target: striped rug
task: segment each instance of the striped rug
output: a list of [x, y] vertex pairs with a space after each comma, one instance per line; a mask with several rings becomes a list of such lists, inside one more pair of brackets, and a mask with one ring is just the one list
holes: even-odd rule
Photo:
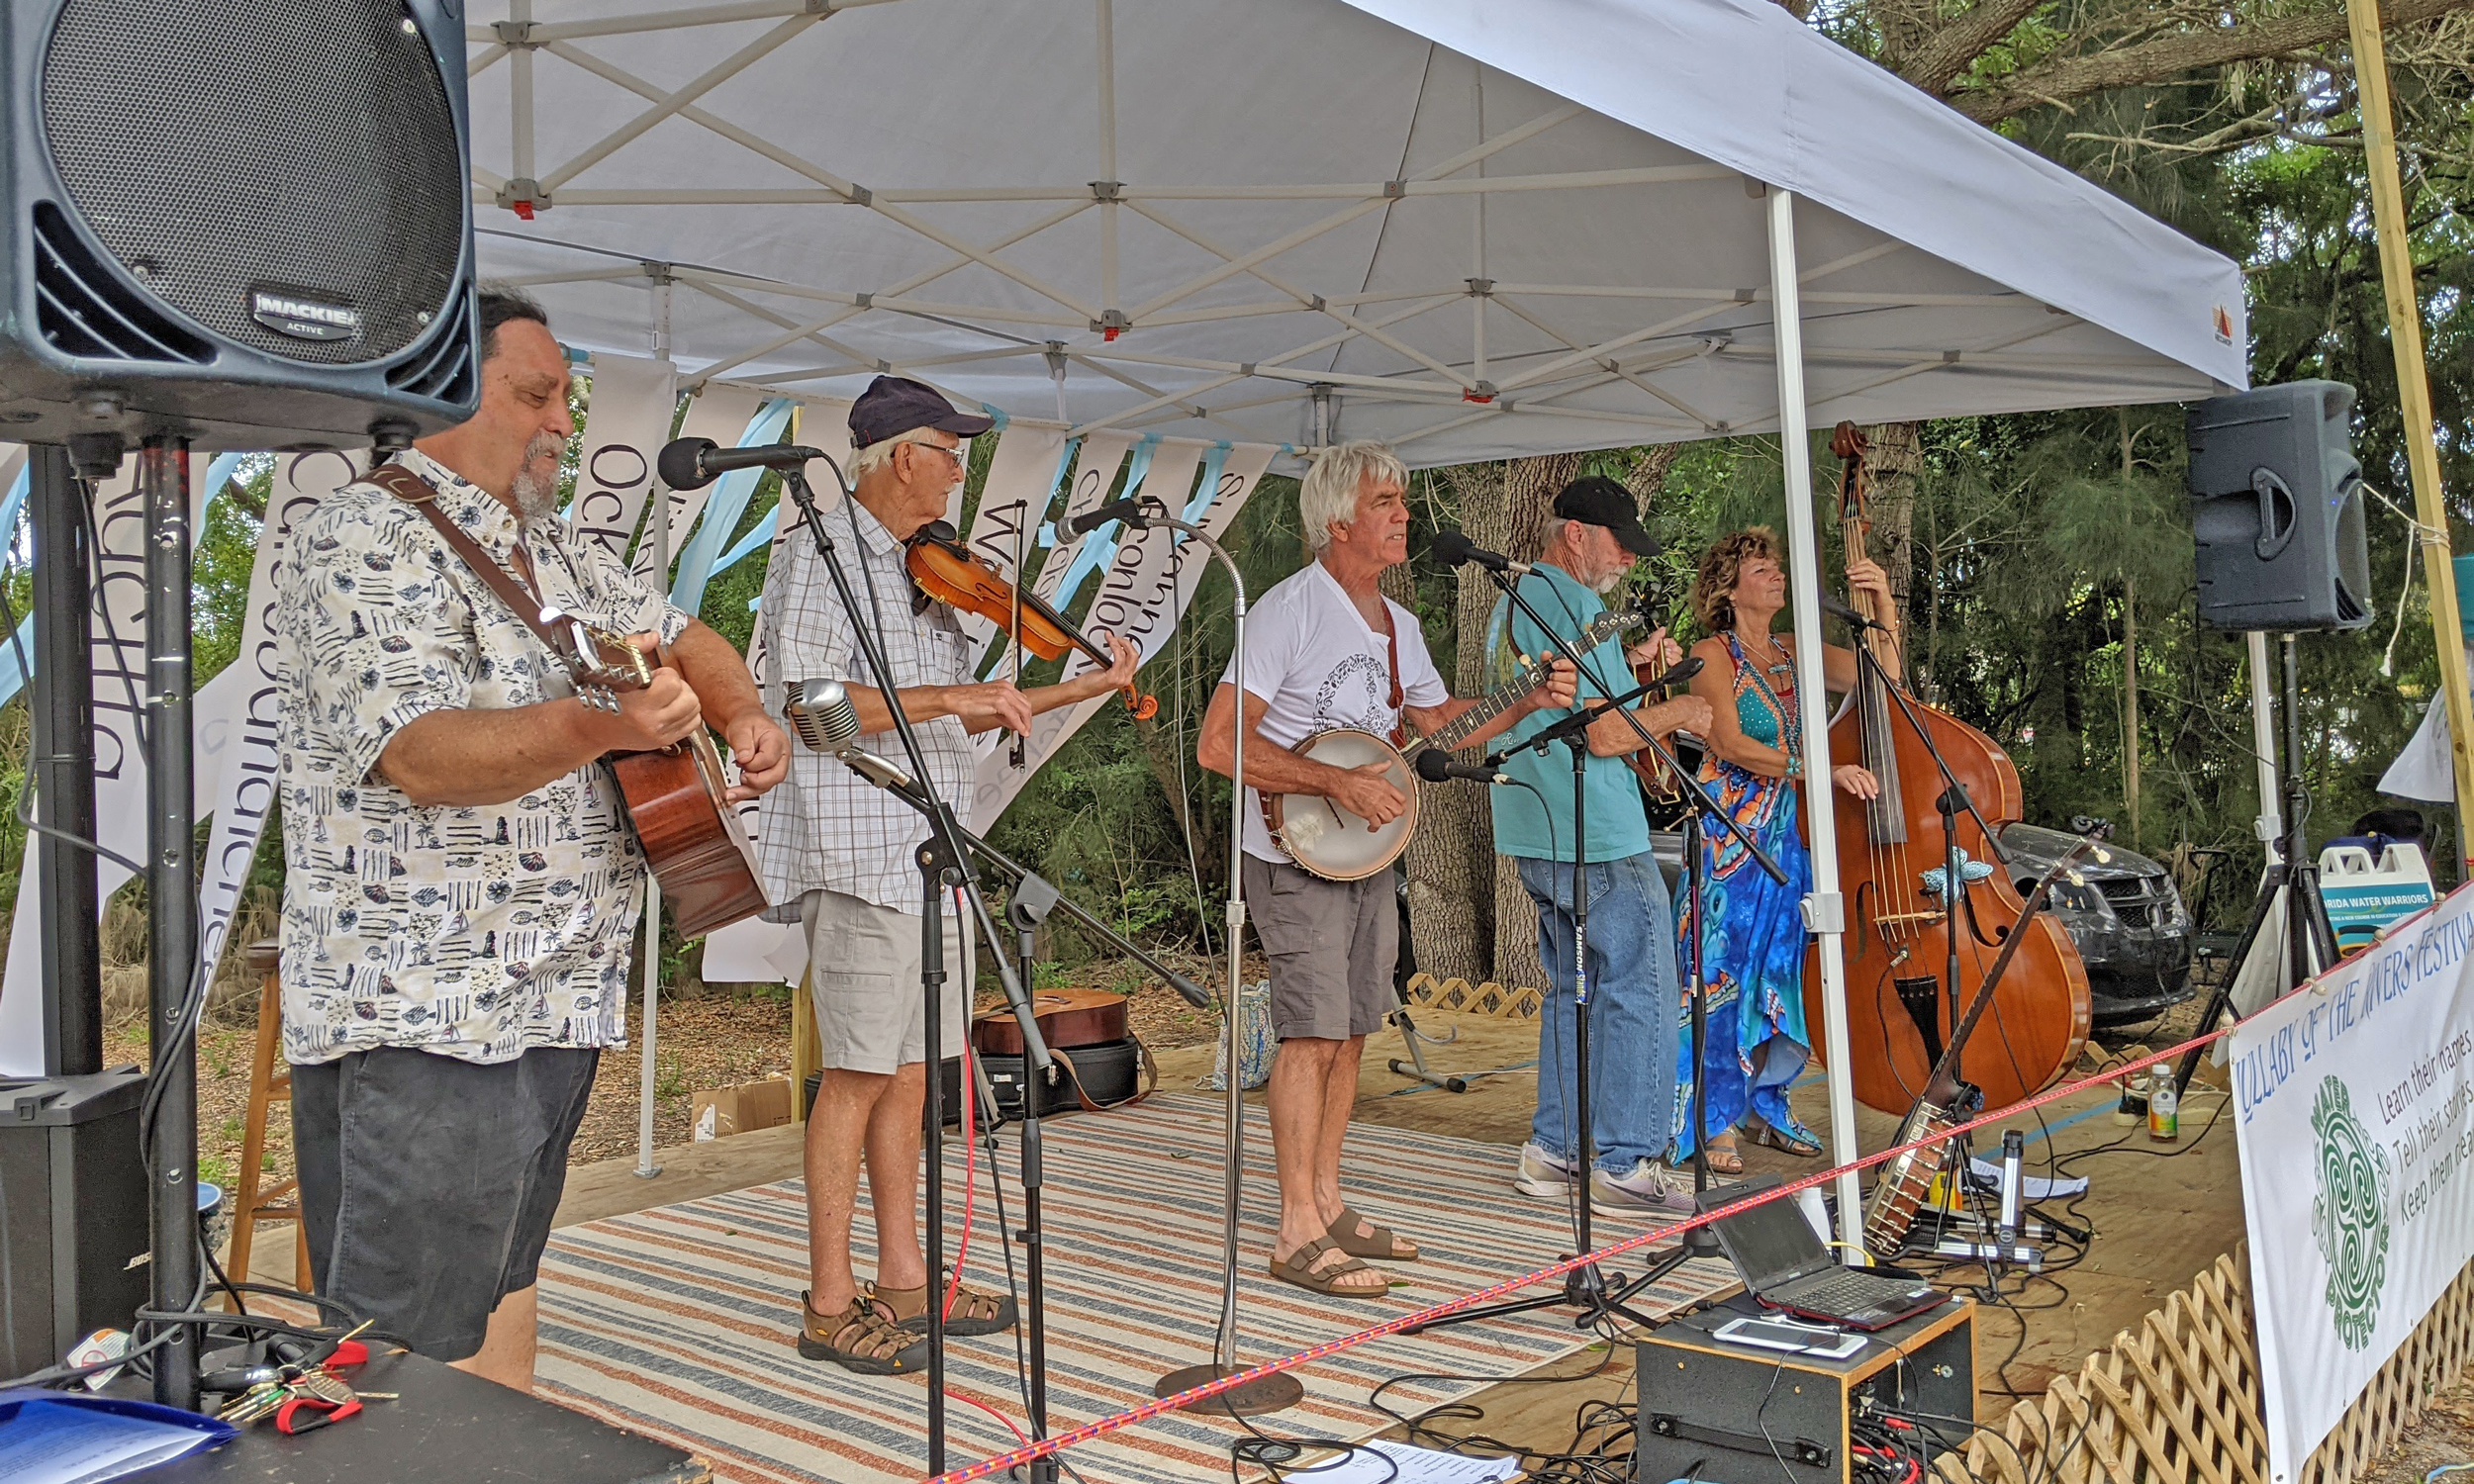
[[[924, 1379], [860, 1377], [796, 1353], [797, 1297], [808, 1280], [803, 1187], [796, 1179], [565, 1229], [555, 1235], [541, 1267], [539, 1385], [561, 1403], [684, 1447], [712, 1461], [718, 1476], [758, 1484], [876, 1484], [923, 1475]], [[1162, 1372], [1208, 1358], [1218, 1310], [1222, 1120], [1215, 1099], [1163, 1095], [1133, 1110], [1053, 1119], [1045, 1125], [1051, 1425], [1060, 1429], [1145, 1401]], [[1277, 1217], [1267, 1128], [1250, 1110], [1239, 1299], [1242, 1361], [1268, 1359], [1543, 1265], [1572, 1249], [1562, 1208], [1521, 1197], [1510, 1187], [1510, 1148], [1361, 1124], [1346, 1144], [1343, 1178], [1364, 1209], [1421, 1242], [1422, 1260], [1389, 1266], [1395, 1285], [1383, 1300], [1326, 1300], [1271, 1279], [1264, 1267]], [[1365, 1404], [1371, 1387], [1397, 1372], [1434, 1370], [1473, 1378], [1394, 1387], [1385, 1401], [1413, 1409], [1453, 1399], [1571, 1353], [1591, 1340], [1561, 1309], [1365, 1345], [1299, 1370], [1306, 1402], [1257, 1424], [1273, 1432], [1364, 1439], [1388, 1424]], [[1067, 1459], [1090, 1484], [1158, 1484], [1226, 1475], [1233, 1423], [1175, 1415], [1126, 1429], [1074, 1450]], [[955, 1341], [949, 1353], [949, 1465], [956, 1466], [1014, 1445], [1015, 1435], [966, 1397], [1023, 1423], [1011, 1338]], [[967, 1279], [1000, 1291], [1004, 1281], [985, 1167], [979, 1171]], [[1719, 1291], [1733, 1281], [1725, 1263], [1694, 1262], [1636, 1302], [1656, 1312]], [[1010, 1129], [1004, 1147], [1006, 1215], [1020, 1221]], [[1639, 1232], [1637, 1221], [1599, 1218], [1599, 1243]], [[873, 1264], [869, 1222], [854, 1232], [863, 1276]], [[959, 1210], [960, 1153], [949, 1149], [952, 1208]]]

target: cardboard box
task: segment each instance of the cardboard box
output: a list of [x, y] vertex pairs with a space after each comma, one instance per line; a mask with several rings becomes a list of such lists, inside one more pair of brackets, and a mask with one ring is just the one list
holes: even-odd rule
[[701, 1142], [735, 1134], [788, 1125], [792, 1120], [793, 1104], [792, 1085], [787, 1077], [773, 1077], [719, 1089], [695, 1091], [691, 1107], [693, 1140]]

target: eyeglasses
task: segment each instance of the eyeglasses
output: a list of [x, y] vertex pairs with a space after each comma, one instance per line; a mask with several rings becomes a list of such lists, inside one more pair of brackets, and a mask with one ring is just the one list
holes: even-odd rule
[[967, 469], [968, 453], [968, 444], [943, 445], [921, 440], [907, 446], [923, 448], [942, 453], [951, 459], [958, 470]]

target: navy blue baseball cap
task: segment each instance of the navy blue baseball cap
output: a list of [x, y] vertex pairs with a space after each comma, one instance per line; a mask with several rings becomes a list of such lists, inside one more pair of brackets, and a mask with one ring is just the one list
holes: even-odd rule
[[1603, 476], [1589, 475], [1573, 480], [1559, 493], [1551, 509], [1554, 515], [1608, 528], [1622, 547], [1636, 557], [1656, 556], [1661, 548], [1657, 539], [1641, 525], [1634, 497], [1621, 485]]
[[992, 417], [957, 411], [943, 394], [919, 382], [900, 377], [879, 376], [852, 405], [847, 421], [857, 450], [922, 427], [951, 432], [965, 438], [976, 437], [995, 425]]

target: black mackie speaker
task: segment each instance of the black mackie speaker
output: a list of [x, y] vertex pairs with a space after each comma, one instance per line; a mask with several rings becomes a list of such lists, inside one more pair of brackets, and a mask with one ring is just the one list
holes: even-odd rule
[[2188, 491], [2193, 498], [2199, 615], [2214, 628], [2247, 631], [2344, 630], [2364, 627], [2373, 617], [2360, 468], [2350, 448], [2349, 423], [2355, 389], [2332, 381], [2303, 381], [2211, 400], [2187, 412]]
[[7, 140], [0, 143], [0, 438], [59, 443], [81, 434], [186, 437], [196, 446], [287, 449], [399, 443], [467, 419], [479, 399], [462, 0], [0, 0]]

